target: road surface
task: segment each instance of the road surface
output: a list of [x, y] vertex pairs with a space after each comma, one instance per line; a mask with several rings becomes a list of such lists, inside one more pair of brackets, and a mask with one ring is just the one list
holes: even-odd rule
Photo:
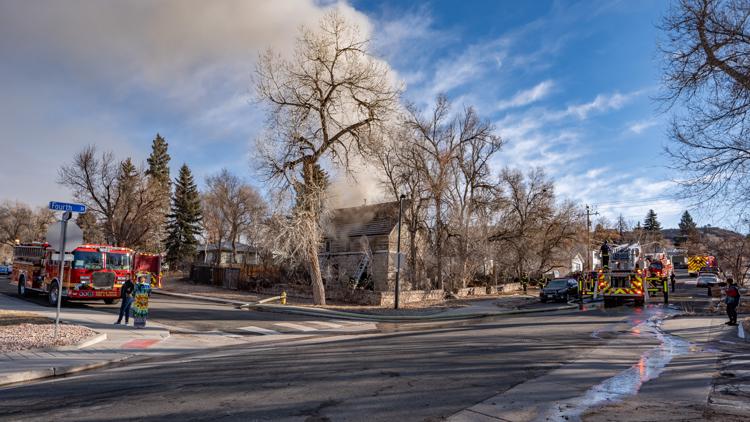
[[[490, 401], [499, 394], [510, 394], [520, 407], [548, 406], [538, 387], [530, 389], [538, 396], [513, 395], [514, 390], [539, 383], [553, 395], [569, 389], [585, 393], [596, 385], [634, 367], [648, 353], [664, 349], [664, 341], [648, 329], [647, 324], [676, 310], [652, 303], [644, 308], [622, 307], [584, 311], [573, 310], [439, 325], [415, 331], [398, 324], [380, 327], [379, 332], [326, 338], [302, 344], [234, 347], [183, 357], [94, 371], [77, 376], [0, 389], [0, 420], [47, 421], [143, 420], [332, 421], [430, 421], [445, 420], [477, 404]], [[678, 290], [682, 296], [701, 295], [703, 291], [679, 284]], [[503, 420], [472, 412], [473, 420]], [[220, 311], [213, 321], [227, 321]], [[170, 316], [178, 321], [185, 310]], [[551, 382], [539, 382], [551, 376]]]

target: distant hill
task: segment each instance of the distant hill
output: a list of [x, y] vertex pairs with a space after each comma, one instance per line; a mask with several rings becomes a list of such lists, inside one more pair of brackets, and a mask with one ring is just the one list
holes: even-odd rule
[[[702, 234], [710, 239], [718, 240], [721, 239], [742, 237], [743, 235], [734, 231], [717, 227], [702, 227], [697, 230]], [[664, 229], [661, 231], [663, 237], [674, 242], [683, 237], [680, 229]]]

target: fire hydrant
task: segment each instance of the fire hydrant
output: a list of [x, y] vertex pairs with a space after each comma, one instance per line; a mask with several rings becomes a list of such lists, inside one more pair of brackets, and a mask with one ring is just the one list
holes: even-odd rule
[[286, 305], [287, 301], [287, 295], [285, 291], [282, 291], [281, 295], [280, 296], [280, 302], [282, 305]]

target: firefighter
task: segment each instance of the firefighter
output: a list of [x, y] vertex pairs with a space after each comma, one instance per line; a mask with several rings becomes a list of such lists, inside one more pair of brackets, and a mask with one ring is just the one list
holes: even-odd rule
[[676, 277], [674, 272], [671, 272], [670, 276], [671, 286], [671, 292], [673, 293], [675, 292], [676, 282]]
[[607, 239], [605, 240], [600, 249], [602, 258], [602, 266], [605, 270], [609, 268], [609, 256], [610, 250]]
[[737, 322], [737, 308], [740, 302], [740, 295], [739, 290], [735, 284], [732, 278], [727, 279], [728, 286], [726, 289], [726, 297], [724, 300], [726, 304], [726, 310], [729, 320], [726, 325], [734, 326], [738, 325]]
[[134, 299], [133, 294], [135, 287], [134, 283], [129, 279], [122, 284], [120, 289], [121, 299], [121, 305], [118, 319], [115, 325], [121, 324], [124, 315], [125, 321], [125, 325], [128, 325], [129, 321], [129, 317], [131, 309]]

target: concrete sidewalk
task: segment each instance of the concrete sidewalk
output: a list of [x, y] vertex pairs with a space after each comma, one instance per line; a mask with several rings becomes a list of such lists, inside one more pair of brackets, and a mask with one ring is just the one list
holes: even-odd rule
[[[30, 350], [0, 354], [0, 385], [2, 385], [67, 374], [100, 367], [136, 357], [150, 357], [176, 354], [243, 343], [236, 339], [219, 335], [171, 335], [172, 328], [161, 324], [149, 322], [145, 329], [136, 329], [131, 326], [114, 325], [114, 315], [87, 309], [62, 308], [61, 320], [67, 323], [88, 327], [101, 334], [106, 335], [106, 339], [84, 347], [64, 347], [56, 349]], [[5, 295], [0, 295], [0, 309], [31, 312], [51, 318], [55, 317], [55, 309], [42, 307], [36, 304]]]

